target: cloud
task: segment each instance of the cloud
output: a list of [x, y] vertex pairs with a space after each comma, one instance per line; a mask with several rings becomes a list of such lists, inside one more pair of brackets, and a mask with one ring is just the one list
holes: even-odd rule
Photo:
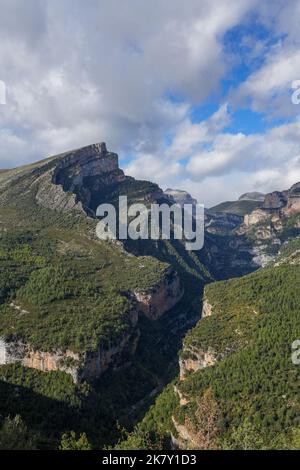
[[[136, 0], [89, 1], [84, 3], [78, 0], [27, 0], [0, 0], [0, 78], [6, 82], [8, 91], [7, 105], [0, 108], [0, 125], [13, 133], [18, 141], [23, 140], [28, 161], [94, 141], [105, 140], [112, 149], [123, 154], [138, 151], [146, 153], [155, 152], [163, 148], [166, 134], [175, 131], [190, 107], [199, 103], [217, 89], [228, 67], [226, 55], [223, 48], [222, 39], [226, 31], [238, 23], [252, 7], [253, 1], [209, 0], [184, 2], [180, 0], [143, 2]], [[11, 166], [20, 163], [18, 151], [10, 147]], [[8, 165], [6, 149], [3, 144], [0, 153], [0, 165]], [[181, 105], [168, 97], [176, 94], [183, 98]]]
[[245, 81], [241, 83], [237, 90], [233, 90], [230, 99], [231, 104], [237, 106], [251, 107], [252, 110], [263, 113], [268, 119], [288, 117], [293, 117], [299, 115], [299, 109], [291, 102], [292, 86], [292, 81], [300, 79], [300, 51], [299, 28], [300, 4], [298, 0], [275, 0], [271, 8], [269, 2], [261, 2], [256, 11], [261, 24], [267, 28], [271, 44], [267, 48], [265, 44], [260, 57], [261, 62], [260, 67], [255, 70], [249, 75]]
[[[300, 116], [293, 123], [277, 126], [263, 133], [248, 135], [237, 133], [222, 132], [217, 125], [213, 131], [210, 124], [214, 121], [216, 116], [224, 116], [224, 108], [220, 108], [222, 112], [218, 111], [210, 120], [194, 125], [190, 122], [189, 127], [195, 131], [187, 134], [189, 138], [185, 150], [189, 147], [191, 151], [190, 157], [182, 161], [168, 158], [165, 154], [154, 156], [139, 155], [136, 159], [128, 165], [126, 169], [128, 173], [143, 179], [153, 179], [158, 182], [164, 187], [172, 185], [177, 188], [184, 188], [193, 193], [199, 200], [209, 206], [215, 204], [223, 199], [231, 199], [236, 198], [245, 191], [255, 190], [266, 192], [276, 189], [287, 189], [294, 183], [300, 180], [300, 147], [299, 143], [300, 127]], [[180, 126], [179, 136], [175, 136], [174, 141], [178, 144], [182, 135], [183, 130]], [[194, 139], [196, 133], [199, 140]], [[222, 123], [227, 123], [227, 117]], [[169, 148], [165, 151], [169, 154]]]
[[204, 144], [210, 142], [217, 132], [227, 126], [231, 122], [230, 113], [229, 115], [227, 104], [223, 104], [219, 108], [210, 118], [199, 123], [192, 123], [189, 118], [184, 119], [177, 127], [175, 133], [172, 143], [166, 153], [172, 158], [179, 159], [188, 157]]

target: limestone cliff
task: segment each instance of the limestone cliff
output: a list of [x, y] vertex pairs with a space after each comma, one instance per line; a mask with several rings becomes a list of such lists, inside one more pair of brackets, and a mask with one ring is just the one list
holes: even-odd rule
[[169, 268], [162, 280], [160, 280], [157, 284], [147, 291], [135, 291], [134, 295], [138, 303], [138, 307], [139, 311], [152, 320], [155, 320], [159, 318], [166, 312], [176, 305], [182, 297], [184, 292], [178, 275], [172, 268]]
[[71, 210], [88, 211], [93, 195], [106, 186], [125, 179], [124, 172], [118, 168], [118, 155], [107, 151], [105, 143], [101, 143], [88, 146], [65, 154], [61, 157], [57, 157], [54, 161], [55, 165], [35, 181], [34, 185], [37, 186], [36, 200], [42, 205], [49, 208], [67, 211]]
[[[180, 380], [184, 380], [186, 376], [189, 372], [196, 372], [197, 370], [205, 368], [214, 365], [219, 358], [216, 352], [212, 347], [204, 348], [191, 344], [184, 344], [182, 352], [180, 356], [179, 362], [180, 372]], [[200, 322], [204, 321], [213, 314], [213, 308], [204, 291], [204, 296], [202, 309]]]
[[138, 315], [136, 310], [133, 310], [131, 315], [132, 329], [130, 333], [124, 334], [120, 341], [116, 344], [105, 345], [99, 344], [98, 348], [94, 351], [90, 350], [80, 353], [74, 352], [70, 350], [41, 351], [33, 349], [30, 345], [17, 338], [7, 341], [0, 337], [0, 365], [6, 364], [19, 363], [26, 367], [40, 370], [44, 372], [57, 371], [62, 371], [71, 375], [75, 383], [85, 380], [93, 380], [99, 377], [110, 367], [117, 367], [123, 365], [135, 352], [137, 346], [140, 333], [137, 327]]
[[217, 361], [217, 357], [215, 352], [212, 347], [206, 350], [202, 350], [197, 347], [190, 346], [185, 348], [181, 357], [179, 361], [180, 373], [180, 380], [184, 380], [188, 372], [195, 372], [198, 370], [214, 365]]
[[212, 305], [209, 302], [207, 298], [204, 298], [203, 303], [201, 318], [204, 318], [212, 315], [213, 309]]
[[283, 229], [286, 219], [295, 214], [300, 213], [300, 183], [295, 183], [289, 190], [280, 192], [281, 191], [275, 191], [266, 195], [264, 201], [262, 208], [245, 215], [243, 225], [240, 230], [240, 233], [245, 233], [254, 226], [263, 224], [268, 226], [260, 233], [257, 233], [258, 238], [265, 239], [271, 238], [273, 234]]
[[0, 177], [0, 201], [11, 201], [25, 194], [31, 193], [35, 199], [37, 203], [47, 208], [68, 212], [73, 210], [90, 213], [90, 204], [94, 194], [109, 185], [125, 179], [123, 171], [119, 169], [117, 154], [107, 151], [106, 143], [98, 143], [57, 155], [36, 163], [4, 172]]

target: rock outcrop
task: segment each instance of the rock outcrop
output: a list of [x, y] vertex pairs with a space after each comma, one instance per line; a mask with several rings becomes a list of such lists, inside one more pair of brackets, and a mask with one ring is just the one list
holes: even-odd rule
[[202, 309], [201, 318], [204, 318], [212, 315], [213, 309], [212, 305], [209, 303], [208, 299], [204, 298], [203, 305]]
[[224, 212], [205, 212], [205, 230], [209, 233], [223, 235], [221, 234], [226, 234], [231, 232], [242, 224], [243, 220], [243, 216], [238, 215]]
[[[184, 380], [188, 372], [195, 372], [200, 369], [206, 368], [215, 364], [218, 358], [216, 352], [210, 347], [204, 350], [201, 346], [199, 347], [192, 344], [184, 345], [182, 353], [179, 360], [180, 374], [180, 380]], [[213, 314], [213, 307], [210, 302], [205, 293], [204, 292], [204, 296], [202, 309], [200, 322], [205, 320], [205, 319]]]
[[136, 301], [137, 299], [138, 310], [151, 320], [155, 320], [161, 317], [166, 312], [176, 305], [182, 297], [184, 293], [184, 291], [180, 283], [179, 275], [171, 268], [169, 268], [162, 280], [150, 289], [146, 291], [135, 291], [134, 294]]
[[269, 214], [265, 211], [261, 209], [258, 209], [249, 214], [246, 214], [244, 218], [244, 225], [245, 227], [249, 227], [251, 226], [259, 223], [264, 222], [269, 219]]
[[183, 356], [179, 359], [180, 375], [180, 380], [184, 380], [188, 372], [195, 372], [201, 369], [214, 365], [217, 361], [217, 357], [215, 352], [212, 348], [208, 348], [208, 350], [202, 350], [196, 347], [191, 346], [184, 348], [184, 352]]
[[191, 196], [188, 192], [181, 190], [168, 188], [164, 191], [164, 195], [165, 195], [172, 201], [170, 202], [178, 204], [182, 207], [186, 204], [191, 204], [194, 208], [197, 204], [197, 200]]
[[[241, 226], [238, 230], [238, 234], [242, 235], [254, 230], [255, 240], [259, 242], [266, 240], [274, 240], [278, 239], [278, 233], [282, 232], [282, 231], [287, 224], [290, 217], [297, 214], [300, 214], [300, 183], [295, 183], [288, 191], [275, 191], [266, 195], [264, 201], [263, 206], [259, 209], [255, 210], [249, 214], [245, 215], [243, 224]], [[299, 224], [299, 220], [295, 220], [294, 224], [294, 228], [298, 228]]]
[[37, 187], [36, 198], [38, 203], [48, 208], [64, 211], [76, 210], [81, 211], [90, 212], [90, 206], [94, 195], [107, 186], [125, 179], [124, 172], [118, 168], [118, 155], [107, 151], [105, 143], [91, 145], [56, 157], [49, 162], [50, 168], [39, 177], [33, 184]]
[[286, 206], [288, 193], [287, 191], [279, 192], [281, 191], [274, 191], [274, 192], [267, 194], [264, 200], [263, 209], [269, 211], [278, 210]]

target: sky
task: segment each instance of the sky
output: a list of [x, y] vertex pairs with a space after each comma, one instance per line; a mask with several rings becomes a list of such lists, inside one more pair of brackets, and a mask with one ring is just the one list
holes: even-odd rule
[[168, 187], [186, 190], [208, 207], [224, 200], [234, 200], [243, 192], [283, 190], [300, 180], [300, 104], [292, 104], [292, 82], [300, 79], [300, 0], [116, 0], [0, 0], [0, 80], [6, 85], [6, 104], [0, 104], [0, 168], [11, 168], [71, 149], [102, 141], [106, 142], [108, 149], [119, 154], [120, 165], [128, 175], [157, 182], [163, 189]]

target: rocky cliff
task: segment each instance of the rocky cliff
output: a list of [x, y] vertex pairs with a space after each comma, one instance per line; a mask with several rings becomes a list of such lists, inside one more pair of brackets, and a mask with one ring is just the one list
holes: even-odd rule
[[155, 320], [159, 318], [166, 312], [176, 305], [182, 297], [184, 293], [183, 286], [182, 288], [178, 274], [171, 268], [170, 268], [163, 279], [150, 289], [146, 291], [135, 291], [134, 295], [138, 303], [138, 307], [139, 311], [152, 320]]
[[151, 320], [156, 320], [177, 304], [182, 297], [184, 292], [178, 274], [171, 267], [166, 270], [165, 274], [157, 284], [147, 290], [128, 293], [129, 297], [134, 299], [136, 304], [129, 317], [130, 323], [130, 330], [119, 338], [117, 342], [105, 346], [100, 343], [96, 350], [86, 350], [80, 353], [69, 350], [56, 349], [51, 351], [42, 351], [36, 349], [16, 336], [7, 340], [0, 338], [0, 364], [6, 364], [19, 363], [26, 367], [37, 369], [45, 372], [61, 370], [71, 375], [75, 383], [85, 380], [93, 380], [99, 377], [109, 368], [115, 368], [125, 364], [130, 361], [136, 350], [140, 335], [138, 324], [138, 314], [144, 315]]
[[[179, 361], [180, 375], [180, 380], [184, 380], [189, 372], [195, 372], [198, 370], [211, 366], [215, 364], [217, 360], [217, 355], [215, 351], [212, 347], [208, 347], [207, 349], [191, 344], [187, 345], [184, 345]], [[205, 296], [204, 298], [201, 316], [201, 321], [206, 318], [211, 316], [213, 312], [213, 308], [208, 299]]]
[[34, 348], [17, 337], [6, 340], [0, 337], [0, 365], [18, 363], [26, 367], [36, 369], [44, 372], [57, 371], [62, 371], [72, 376], [74, 382], [77, 383], [83, 380], [93, 380], [100, 377], [110, 366], [116, 367], [125, 364], [126, 360], [130, 360], [136, 349], [140, 333], [137, 326], [138, 314], [136, 310], [132, 310], [130, 318], [132, 329], [129, 333], [123, 335], [116, 344], [104, 345], [100, 343], [96, 350], [87, 350], [80, 353], [69, 350], [63, 350], [59, 349], [50, 351], [41, 351]]
[[170, 202], [178, 204], [182, 207], [186, 204], [191, 204], [189, 205], [196, 206], [198, 201], [194, 198], [186, 191], [175, 189], [174, 189], [169, 188], [164, 191], [164, 194], [172, 201]]
[[[274, 224], [279, 221], [285, 219], [294, 214], [300, 213], [300, 183], [296, 183], [288, 191], [275, 191], [266, 195], [261, 209], [253, 211], [249, 214], [245, 215], [244, 226], [246, 229], [251, 226], [269, 221]], [[280, 229], [282, 224], [278, 223], [278, 228]]]
[[123, 171], [118, 168], [118, 155], [107, 151], [105, 143], [91, 145], [68, 153], [61, 157], [54, 160], [55, 166], [41, 176], [43, 177], [37, 179], [34, 184], [37, 188], [36, 198], [39, 204], [52, 209], [57, 209], [65, 211], [74, 210], [85, 211], [89, 212], [90, 204], [94, 194], [114, 183], [122, 181], [126, 178]]

